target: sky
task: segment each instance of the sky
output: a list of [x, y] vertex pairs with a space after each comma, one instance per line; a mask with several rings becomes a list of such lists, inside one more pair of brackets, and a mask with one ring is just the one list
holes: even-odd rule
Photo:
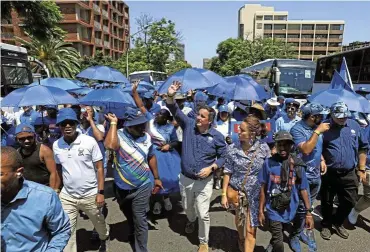
[[347, 44], [354, 41], [370, 41], [370, 30], [369, 26], [370, 22], [370, 2], [318, 1], [314, 2], [268, 1], [254, 2], [256, 1], [125, 1], [129, 7], [131, 35], [138, 30], [134, 20], [142, 14], [149, 14], [155, 19], [160, 19], [164, 17], [173, 21], [176, 26], [176, 30], [181, 32], [185, 46], [185, 59], [194, 67], [202, 67], [203, 63], [203, 58], [210, 58], [217, 55], [216, 52], [217, 45], [222, 41], [231, 37], [236, 38], [238, 29], [238, 9], [248, 3], [257, 3], [267, 6], [274, 6], [276, 11], [288, 11], [288, 19], [345, 20], [345, 26], [343, 44]]

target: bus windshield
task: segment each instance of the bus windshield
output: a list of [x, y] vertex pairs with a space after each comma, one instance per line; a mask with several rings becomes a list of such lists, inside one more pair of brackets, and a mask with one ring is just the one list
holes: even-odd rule
[[137, 79], [139, 79], [143, 81], [145, 81], [154, 85], [159, 81], [164, 81], [167, 79], [167, 75], [166, 73], [150, 71], [146, 71], [148, 72], [135, 72], [129, 75], [130, 81]]
[[312, 88], [312, 84], [314, 79], [315, 73], [315, 69], [313, 68], [286, 67], [285, 67], [279, 67], [280, 73], [281, 71], [280, 80], [279, 91], [282, 93], [290, 93], [288, 94], [295, 93], [310, 92]]

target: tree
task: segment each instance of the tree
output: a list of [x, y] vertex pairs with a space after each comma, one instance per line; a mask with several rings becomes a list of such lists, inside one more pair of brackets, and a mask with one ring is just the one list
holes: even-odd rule
[[59, 37], [63, 34], [63, 30], [56, 25], [62, 20], [62, 15], [60, 11], [58, 6], [52, 1], [45, 1], [36, 0], [32, 1], [1, 1], [1, 11], [2, 19], [10, 19], [12, 10], [16, 11], [18, 14], [18, 16], [24, 18], [23, 24], [22, 28], [29, 34], [41, 41], [46, 41], [54, 37]]
[[63, 39], [53, 38], [47, 41], [41, 41], [34, 37], [33, 35], [27, 34], [31, 40], [29, 41], [20, 38], [16, 38], [28, 51], [29, 55], [34, 57], [44, 63], [49, 70], [52, 77], [74, 78], [76, 74], [80, 72], [80, 55], [77, 50], [73, 47], [71, 43], [64, 42]]
[[271, 58], [294, 58], [295, 56], [291, 46], [283, 41], [266, 38], [258, 38], [253, 41], [240, 39], [230, 38], [218, 44], [217, 51], [218, 56], [212, 58], [210, 64], [210, 70], [211, 70], [223, 76], [227, 76], [239, 74], [241, 70], [258, 62]]
[[191, 68], [192, 66], [187, 62], [183, 60], [174, 60], [169, 62], [166, 67], [166, 72], [169, 76], [170, 75], [179, 71], [186, 68]]

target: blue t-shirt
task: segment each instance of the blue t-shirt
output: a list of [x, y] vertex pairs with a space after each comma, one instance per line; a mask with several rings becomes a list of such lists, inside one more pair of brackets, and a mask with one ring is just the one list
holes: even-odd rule
[[[308, 179], [313, 179], [320, 178], [321, 174], [320, 173], [321, 159], [323, 143], [323, 139], [322, 135], [320, 135], [315, 146], [313, 150], [310, 154], [306, 155], [300, 152], [300, 158], [304, 161], [307, 166], [306, 170], [306, 174]], [[294, 143], [297, 148], [301, 143], [306, 142], [310, 139], [315, 129], [307, 125], [305, 121], [302, 120], [295, 124], [290, 131], [290, 133], [293, 137]]]
[[275, 127], [274, 132], [283, 131], [287, 131], [289, 132], [294, 125], [302, 119], [298, 116], [294, 116], [296, 117], [294, 119], [290, 119], [287, 115], [288, 114], [283, 114], [277, 119], [275, 123]]
[[299, 203], [299, 191], [308, 189], [308, 184], [306, 174], [303, 167], [296, 167], [295, 169], [302, 169], [301, 173], [302, 175], [301, 183], [296, 185], [296, 173], [294, 169], [293, 178], [291, 182], [291, 198], [290, 205], [284, 212], [280, 213], [271, 207], [271, 194], [277, 192], [282, 189], [280, 187], [280, 174], [282, 163], [278, 162], [272, 158], [270, 158], [265, 160], [262, 169], [259, 174], [259, 182], [265, 184], [267, 189], [266, 196], [266, 208], [269, 219], [275, 221], [286, 223], [292, 221], [295, 216]]

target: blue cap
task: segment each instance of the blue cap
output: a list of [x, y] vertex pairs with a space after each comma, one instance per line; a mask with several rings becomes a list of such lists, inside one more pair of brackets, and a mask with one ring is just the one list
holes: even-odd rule
[[195, 95], [194, 96], [194, 101], [206, 101], [208, 100], [208, 96], [204, 93], [200, 91], [197, 91]]
[[15, 134], [16, 135], [23, 132], [34, 133], [35, 133], [35, 130], [33, 126], [29, 124], [25, 124], [24, 123], [20, 124], [16, 127]]
[[317, 103], [309, 103], [307, 104], [301, 108], [302, 114], [305, 115], [327, 115], [329, 113], [327, 109], [326, 109], [321, 105]]
[[221, 112], [228, 112], [228, 107], [225, 105], [221, 105], [220, 107], [219, 105], [218, 111]]
[[135, 108], [128, 107], [124, 113], [123, 117], [124, 121], [124, 126], [133, 126], [145, 123], [149, 121], [148, 118], [137, 109]]
[[285, 100], [285, 97], [281, 95], [277, 97], [277, 99], [281, 99]]
[[40, 117], [36, 118], [36, 119], [34, 123], [35, 126], [42, 125], [48, 125], [50, 124], [50, 120], [48, 119], [46, 118], [48, 117]]
[[345, 103], [341, 102], [337, 102], [332, 105], [330, 109], [330, 114], [331, 112], [332, 117], [337, 118], [346, 118], [351, 117], [351, 114], [349, 110], [347, 105]]
[[58, 111], [57, 118], [56, 125], [58, 125], [62, 122], [66, 120], [73, 120], [79, 122], [76, 115], [75, 111], [71, 108], [64, 108]]
[[149, 91], [147, 92], [145, 92], [142, 96], [142, 98], [150, 99], [154, 99], [153, 94], [153, 92]]
[[299, 107], [300, 107], [300, 103], [294, 99], [292, 98], [289, 98], [285, 99], [285, 105], [291, 104], [296, 105]]

